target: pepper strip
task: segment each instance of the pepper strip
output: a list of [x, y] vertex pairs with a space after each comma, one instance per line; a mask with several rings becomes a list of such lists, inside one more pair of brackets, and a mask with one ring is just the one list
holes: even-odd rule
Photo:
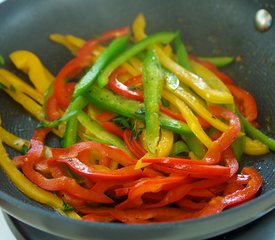
[[[213, 126], [221, 131], [226, 131], [229, 127], [221, 121], [215, 118], [214, 119], [211, 113], [210, 113], [196, 96], [184, 86], [180, 86], [177, 82], [179, 81], [177, 77], [174, 74], [167, 71], [165, 74], [166, 86], [168, 87], [166, 87], [169, 91], [177, 96], [182, 100], [200, 116]], [[204, 121], [200, 121], [201, 125]]]
[[247, 133], [247, 135], [254, 139], [256, 139], [260, 141], [266, 145], [273, 151], [275, 151], [275, 139], [272, 138], [268, 136], [258, 129], [253, 126], [246, 118], [241, 115], [240, 114], [240, 118], [243, 125], [246, 133]]
[[222, 91], [210, 88], [208, 84], [201, 78], [185, 69], [166, 55], [161, 48], [157, 46], [156, 48], [161, 64], [176, 75], [178, 76], [178, 77], [181, 81], [192, 89], [200, 96], [208, 102], [218, 104], [226, 104], [233, 103], [233, 98], [231, 94], [226, 92], [222, 92]]
[[135, 157], [139, 159], [140, 158], [141, 158], [146, 154], [146, 150], [135, 140], [131, 134], [130, 130], [126, 128], [123, 132], [123, 139], [128, 148]]
[[28, 148], [30, 145], [29, 141], [26, 140], [18, 137], [19, 136], [14, 135], [6, 130], [0, 126], [0, 135], [3, 142], [12, 148], [20, 152], [23, 152], [25, 146], [26, 147]]
[[176, 49], [176, 53], [178, 62], [186, 69], [189, 71], [192, 71], [192, 68], [189, 61], [187, 52], [183, 43], [180, 36], [180, 33], [178, 33], [174, 41]]
[[92, 39], [88, 41], [79, 49], [75, 58], [66, 63], [66, 64], [58, 73], [54, 82], [54, 94], [56, 98], [58, 104], [61, 108], [66, 109], [69, 104], [71, 99], [71, 95], [66, 89], [66, 85], [65, 78], [73, 77], [80, 73], [83, 69], [89, 65], [91, 60], [91, 56], [90, 54], [92, 50], [102, 42], [106, 41], [117, 36], [122, 36], [128, 33], [128, 27], [123, 27], [125, 28], [116, 29], [106, 33], [102, 34], [99, 39]]
[[135, 170], [133, 166], [128, 166], [113, 170], [107, 168], [105, 169], [97, 170], [90, 165], [91, 166], [88, 166], [80, 161], [78, 158], [70, 158], [62, 157], [60, 158], [48, 161], [55, 161], [66, 164], [72, 171], [91, 180], [100, 181], [112, 181], [121, 182], [125, 181], [132, 180], [139, 178], [141, 174], [141, 170]]
[[28, 84], [18, 77], [12, 73], [4, 69], [0, 69], [0, 81], [6, 88], [10, 89], [14, 87], [14, 88], [19, 90], [23, 93], [27, 95], [33, 99], [37, 102], [42, 105], [43, 103], [43, 95], [33, 88]]
[[204, 79], [209, 86], [214, 89], [221, 90], [219, 91], [230, 93], [230, 92], [225, 84], [211, 71], [201, 64], [193, 60], [191, 60], [190, 63], [195, 74]]
[[155, 155], [160, 136], [159, 110], [160, 106], [162, 87], [163, 83], [162, 72], [159, 61], [156, 54], [155, 50], [150, 50], [145, 58], [142, 73], [143, 82], [144, 90], [144, 101], [145, 113], [146, 135], [146, 145], [148, 150], [151, 154]]
[[173, 94], [172, 94], [165, 90], [164, 89], [162, 94], [164, 98], [178, 107], [178, 109], [186, 120], [186, 121], [188, 125], [192, 131], [197, 137], [205, 146], [209, 147], [212, 145], [212, 141], [204, 131], [201, 126], [197, 118], [196, 117], [185, 103], [178, 98]]
[[[105, 88], [100, 88], [95, 85], [93, 85], [88, 95], [86, 95], [87, 100], [99, 108], [105, 111], [109, 111], [126, 117], [138, 119], [144, 121], [145, 118], [144, 113], [144, 104], [140, 102], [132, 100], [127, 99], [123, 97], [113, 93], [113, 92]], [[160, 114], [160, 125], [165, 128], [172, 131], [188, 136], [193, 135], [191, 131], [188, 126], [184, 123], [180, 121], [175, 120], [163, 114]]]
[[165, 129], [161, 128], [160, 131], [160, 139], [158, 143], [158, 145], [156, 151], [156, 156], [161, 157], [168, 156], [172, 150], [174, 138], [174, 136], [173, 132], [169, 131]]
[[143, 200], [142, 198], [143, 194], [150, 192], [155, 193], [165, 190], [168, 190], [182, 183], [185, 179], [186, 178], [181, 176], [173, 177], [169, 176], [171, 177], [160, 178], [150, 179], [139, 182], [131, 188], [130, 189], [127, 200], [124, 201], [116, 206], [117, 209], [122, 209], [135, 208], [139, 207], [143, 204]]
[[269, 152], [269, 147], [260, 141], [256, 139], [254, 139], [254, 140], [246, 136], [245, 135], [244, 144], [244, 153], [250, 155], [255, 155], [253, 156], [261, 155], [265, 154]]
[[82, 111], [77, 115], [78, 122], [79, 121], [92, 135], [110, 145], [111, 145], [115, 146], [127, 152], [128, 152], [123, 142], [120, 138], [113, 134], [105, 130], [99, 123], [92, 119], [86, 114]]
[[207, 206], [200, 211], [199, 217], [206, 216], [218, 213], [222, 211], [223, 209], [237, 205], [247, 201], [251, 199], [255, 196], [262, 184], [262, 179], [260, 175], [256, 170], [252, 168], [247, 167], [242, 170], [242, 174], [247, 174], [250, 176], [250, 180], [248, 181], [247, 185], [244, 189], [238, 190], [234, 192], [223, 197], [217, 197], [213, 198]]
[[44, 115], [42, 106], [38, 104], [38, 103], [28, 96], [23, 93], [18, 89], [14, 89], [12, 90], [8, 89], [4, 89], [5, 92], [9, 95], [24, 108], [27, 112], [31, 113], [34, 117], [40, 121], [43, 121], [44, 119]]
[[209, 62], [217, 67], [223, 67], [228, 65], [232, 63], [233, 61], [234, 63], [235, 58], [230, 56], [225, 56], [223, 57], [198, 57], [198, 59], [204, 61]]
[[110, 158], [117, 162], [123, 166], [135, 165], [136, 161], [136, 160], [129, 155], [124, 151], [114, 146], [112, 146], [104, 144], [97, 142], [90, 141], [87, 141], [83, 142], [77, 143], [67, 148], [52, 148], [52, 150], [53, 158], [56, 159], [62, 157], [72, 158], [77, 157], [79, 153], [84, 151], [85, 150], [89, 150], [94, 151], [94, 152], [99, 154]]
[[244, 117], [246, 117], [249, 122], [253, 122], [257, 117], [257, 107], [256, 102], [253, 96], [248, 92], [239, 87], [236, 86], [232, 84], [227, 84], [227, 86], [232, 93], [234, 97], [237, 107]]
[[64, 46], [65, 47], [74, 55], [76, 55], [79, 48], [80, 47], [82, 47], [85, 43], [86, 42], [82, 39], [79, 39], [80, 41], [78, 42], [82, 44], [80, 44], [76, 45], [72, 43], [71, 38], [72, 37], [72, 39], [76, 38], [76, 40], [79, 38], [72, 36], [69, 38], [68, 36], [70, 35], [54, 34], [50, 34], [49, 39]]
[[34, 170], [35, 163], [39, 161], [43, 157], [42, 154], [44, 146], [42, 142], [33, 138], [31, 141], [31, 147], [25, 156], [25, 161], [22, 167], [22, 170], [27, 177], [34, 183], [40, 187], [46, 190], [51, 191], [63, 191], [67, 192], [72, 195], [84, 200], [93, 202], [104, 203], [110, 203], [113, 201], [103, 194], [96, 193], [91, 190], [84, 188], [77, 184], [77, 183], [74, 179], [64, 176], [58, 178], [50, 179], [46, 178], [42, 175]]
[[101, 70], [105, 67], [110, 60], [124, 49], [128, 40], [128, 36], [126, 36], [114, 40], [98, 59], [96, 62], [80, 80], [77, 84], [74, 91], [73, 96], [73, 98], [75, 98], [87, 91], [92, 84], [93, 82], [99, 74]]
[[2, 136], [1, 134], [0, 143], [0, 164], [2, 168], [11, 180], [16, 187], [27, 196], [33, 200], [51, 207], [52, 208], [58, 212], [63, 215], [65, 215], [71, 218], [80, 219], [79, 215], [73, 211], [66, 212], [62, 211], [63, 201], [54, 194], [51, 193], [40, 188], [32, 182], [27, 179], [22, 173], [22, 172], [18, 170], [9, 158], [2, 144]]
[[99, 87], [103, 88], [104, 86], [108, 84], [108, 79], [111, 74], [115, 69], [128, 60], [149, 46], [153, 44], [161, 42], [164, 43], [169, 43], [175, 37], [175, 33], [165, 32], [161, 32], [150, 36], [139, 42], [135, 44], [129, 48], [112, 61], [104, 70], [99, 76], [97, 80], [98, 80], [98, 83]]
[[[233, 98], [231, 94], [226, 92], [222, 92], [218, 90], [211, 88], [203, 79], [192, 73], [187, 70], [171, 59], [159, 46], [155, 46], [155, 50], [157, 51], [161, 64], [166, 68], [178, 76], [181, 81], [194, 90], [197, 94], [210, 103], [225, 104], [229, 103], [233, 103]], [[139, 40], [140, 40], [146, 37], [144, 30], [146, 26], [145, 18], [141, 13], [136, 19], [134, 23], [133, 32], [134, 30], [134, 36]]]
[[169, 190], [166, 195], [162, 198], [162, 200], [156, 203], [149, 204], [145, 204], [141, 207], [148, 209], [146, 208], [153, 208], [165, 206], [168, 204], [173, 203], [178, 201], [188, 194], [192, 189], [204, 189], [217, 186], [221, 184], [225, 181], [223, 178], [218, 178], [214, 179], [209, 179], [201, 180], [194, 182], [182, 184], [175, 187]]
[[29, 78], [39, 92], [43, 94], [48, 88], [51, 82], [53, 82], [54, 78], [52, 74], [44, 67], [38, 57], [30, 51], [21, 50], [19, 51], [14, 51], [11, 55], [10, 53], [10, 58], [17, 68], [21, 70], [25, 73], [28, 74]]
[[182, 215], [185, 211], [181, 209], [172, 207], [164, 207], [152, 209], [129, 209], [123, 210], [111, 208], [103, 208], [97, 207], [99, 208], [86, 208], [84, 212], [88, 215], [84, 215], [82, 219], [88, 221], [102, 220], [105, 221], [112, 221], [117, 220], [123, 223], [128, 224], [139, 224], [163, 222], [169, 222], [170, 220]]
[[[203, 159], [204, 160], [194, 160], [186, 159], [174, 158], [177, 159], [183, 163], [190, 164], [216, 164], [219, 162], [223, 152], [227, 149], [229, 148], [232, 143], [236, 138], [240, 132], [240, 122], [238, 117], [234, 114], [228, 110], [222, 107], [216, 106], [210, 106], [210, 111], [215, 115], [217, 115], [223, 117], [224, 119], [229, 121], [230, 123], [229, 129], [221, 135], [218, 139], [214, 141], [206, 153]], [[170, 161], [171, 158], [167, 158], [163, 157], [165, 158], [159, 158], [143, 159], [142, 161], [146, 162], [155, 161], [155, 162], [159, 161], [163, 161], [163, 163], [166, 161]]]

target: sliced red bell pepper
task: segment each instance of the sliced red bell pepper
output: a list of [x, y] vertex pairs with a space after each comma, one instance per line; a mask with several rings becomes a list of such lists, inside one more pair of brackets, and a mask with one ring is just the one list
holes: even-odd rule
[[128, 87], [130, 87], [142, 85], [142, 75], [136, 75], [138, 76], [134, 76], [125, 81], [124, 84], [125, 85]]
[[68, 107], [73, 93], [68, 92], [66, 88], [66, 79], [74, 77], [79, 74], [82, 70], [90, 64], [91, 58], [91, 53], [93, 49], [101, 43], [115, 37], [126, 35], [129, 31], [128, 27], [124, 27], [122, 28], [116, 29], [106, 33], [104, 33], [97, 39], [92, 39], [87, 41], [82, 48], [80, 48], [78, 52], [76, 57], [68, 62], [60, 71], [57, 76], [54, 82], [54, 94], [56, 98], [58, 104], [64, 111]]
[[177, 202], [187, 195], [192, 189], [204, 189], [212, 187], [217, 186], [225, 182], [225, 179], [221, 178], [222, 179], [214, 178], [216, 179], [211, 179], [201, 180], [193, 182], [188, 182], [184, 184], [179, 185], [169, 190], [165, 196], [162, 200], [156, 203], [150, 204], [145, 204], [144, 203], [143, 208], [152, 208], [165, 206], [171, 203]]
[[181, 208], [193, 210], [200, 210], [205, 207], [207, 203], [205, 202], [197, 202], [193, 201], [187, 197], [185, 197], [180, 200], [176, 202], [176, 205], [180, 206]]
[[248, 174], [250, 176], [250, 180], [247, 184], [247, 186], [242, 189], [238, 190], [223, 197], [217, 197], [213, 198], [210, 202], [205, 208], [200, 211], [199, 217], [206, 216], [218, 213], [222, 211], [225, 208], [231, 207], [249, 200], [253, 198], [259, 190], [262, 184], [262, 179], [261, 175], [253, 168], [247, 167], [242, 170], [243, 175], [244, 174]]
[[114, 219], [127, 224], [133, 224], [150, 223], [166, 221], [169, 221], [169, 219], [179, 216], [185, 212], [184, 210], [177, 208], [170, 207], [166, 207], [151, 209], [133, 209], [121, 210], [110, 208], [101, 208], [97, 207], [99, 208], [94, 208], [86, 209], [87, 213], [85, 216], [84, 220], [91, 220], [103, 218], [103, 220], [109, 216], [113, 217]]
[[124, 181], [136, 179], [141, 175], [141, 170], [138, 170], [134, 169], [134, 166], [128, 166], [120, 168], [116, 170], [106, 169], [106, 168], [99, 170], [86, 165], [82, 163], [79, 159], [75, 158], [71, 158], [61, 157], [57, 159], [54, 160], [61, 163], [65, 163], [72, 171], [82, 176], [95, 181], [103, 180], [106, 181]]
[[241, 128], [240, 122], [238, 117], [235, 114], [228, 110], [222, 107], [218, 106], [209, 106], [209, 108], [210, 112], [216, 116], [219, 116], [225, 119], [225, 120], [229, 121], [230, 125], [227, 131], [223, 132], [223, 133], [217, 140], [213, 141], [213, 143], [209, 149], [208, 150], [203, 159], [206, 163], [211, 164], [217, 164], [220, 160], [222, 152], [228, 148], [233, 142], [237, 137], [240, 132]]
[[[143, 92], [139, 90], [132, 90], [128, 87], [138, 84], [138, 85], [142, 84], [142, 76], [140, 75], [131, 78], [123, 83], [121, 82], [117, 79], [119, 75], [124, 74], [126, 72], [123, 68], [119, 68], [113, 72], [110, 76], [109, 79], [108, 86], [111, 90], [119, 95], [123, 96], [130, 99], [139, 101], [143, 102], [144, 100]], [[184, 118], [183, 118], [181, 114], [174, 112], [168, 108], [167, 108], [162, 105], [160, 105], [160, 111], [173, 118], [181, 121], [186, 122]], [[199, 115], [198, 118], [203, 128], [207, 128], [211, 125], [203, 119]]]
[[210, 191], [211, 190], [205, 189], [192, 189], [188, 194], [188, 196], [195, 197], [200, 199], [204, 199], [207, 198], [205, 199], [214, 198], [212, 197], [217, 196]]
[[127, 147], [135, 157], [139, 159], [139, 158], [143, 157], [146, 153], [146, 151], [133, 137], [129, 129], [125, 129], [123, 133], [123, 139]]
[[106, 122], [110, 121], [118, 115], [110, 112], [103, 112], [99, 114], [96, 116], [96, 119], [100, 122]]
[[47, 120], [52, 121], [59, 118], [61, 116], [62, 112], [57, 103], [57, 101], [54, 95], [52, 95], [47, 99], [46, 108]]
[[185, 177], [176, 176], [174, 177], [157, 178], [153, 179], [146, 179], [140, 182], [138, 182], [135, 186], [131, 187], [129, 191], [127, 200], [124, 201], [116, 206], [117, 209], [121, 209], [134, 208], [142, 206], [143, 202], [142, 196], [146, 193], [151, 192], [149, 193], [154, 193], [159, 192], [164, 190], [168, 190], [182, 183], [185, 179]]
[[134, 100], [143, 101], [144, 99], [143, 94], [139, 91], [135, 90], [131, 90], [123, 83], [118, 80], [118, 76], [125, 73], [125, 71], [123, 68], [119, 68], [116, 70], [111, 74], [109, 78], [108, 87], [114, 92], [120, 95]]
[[119, 128], [114, 122], [105, 121], [107, 122], [102, 122], [101, 125], [104, 129], [112, 133], [121, 138], [123, 138], [123, 133], [124, 133], [123, 129]]
[[236, 103], [239, 110], [242, 114], [248, 121], [253, 122], [257, 117], [257, 107], [256, 102], [254, 98], [250, 93], [246, 91], [241, 88], [231, 84], [227, 84], [227, 86], [231, 92], [235, 100], [235, 104]]
[[42, 159], [43, 157], [44, 144], [40, 140], [35, 139], [45, 138], [43, 137], [44, 132], [38, 131], [37, 132], [31, 141], [31, 147], [25, 156], [26, 160], [22, 166], [22, 170], [27, 177], [34, 183], [40, 187], [46, 190], [51, 191], [63, 191], [67, 192], [72, 195], [84, 200], [93, 202], [108, 203], [112, 203], [112, 200], [102, 193], [100, 194], [84, 188], [77, 184], [77, 182], [73, 179], [65, 176], [53, 179], [49, 179], [45, 177], [34, 169], [36, 163]]
[[[137, 161], [122, 150], [114, 146], [107, 145], [97, 142], [89, 141], [85, 141], [87, 142], [83, 142], [77, 143], [67, 148], [52, 148], [53, 159], [57, 159], [61, 157], [65, 157], [70, 158], [78, 157], [79, 159], [79, 154], [81, 154], [81, 152], [85, 152], [85, 156], [89, 158], [89, 152], [99, 156], [100, 157], [106, 156], [117, 162], [123, 166], [134, 165]], [[80, 160], [82, 161], [81, 157]], [[87, 152], [84, 151], [86, 150]]]
[[[218, 165], [206, 165], [188, 164], [177, 162], [179, 163], [173, 163], [173, 161], [171, 161], [171, 162], [163, 164], [154, 164], [152, 167], [155, 169], [161, 170], [168, 173], [175, 173], [177, 174], [201, 178], [215, 178], [219, 177], [228, 178], [230, 177], [230, 169], [231, 168]], [[149, 162], [151, 161], [146, 161]]]
[[223, 152], [222, 158], [225, 163], [226, 166], [230, 168], [230, 177], [234, 176], [238, 171], [239, 167], [239, 166], [238, 162], [231, 149], [229, 148], [227, 149]]

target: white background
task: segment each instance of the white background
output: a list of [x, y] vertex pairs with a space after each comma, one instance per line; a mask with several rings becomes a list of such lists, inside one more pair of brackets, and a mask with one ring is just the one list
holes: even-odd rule
[[16, 240], [16, 239], [13, 235], [8, 226], [4, 218], [3, 213], [0, 209], [0, 239], [3, 240]]

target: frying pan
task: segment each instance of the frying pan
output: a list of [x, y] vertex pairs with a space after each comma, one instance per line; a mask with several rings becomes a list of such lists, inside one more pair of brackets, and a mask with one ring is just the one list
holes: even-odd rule
[[[86, 38], [90, 37], [113, 28], [131, 24], [138, 13], [143, 12], [148, 22], [147, 33], [167, 30], [171, 31], [181, 30], [182, 37], [189, 51], [195, 55], [205, 56], [226, 55], [241, 56], [242, 61], [234, 64], [224, 69], [240, 86], [244, 87], [254, 95], [257, 101], [259, 109], [259, 124], [265, 132], [274, 138], [275, 120], [275, 97], [274, 93], [275, 85], [275, 29], [271, 28], [268, 32], [260, 33], [255, 30], [253, 22], [256, 11], [261, 8], [266, 8], [275, 17], [275, 7], [272, 0], [268, 1], [220, 1], [178, 0], [163, 1], [143, 0], [129, 1], [117, 0], [113, 1], [103, 0], [54, 0], [40, 1], [32, 0], [24, 1], [8, 0], [0, 5], [0, 51], [8, 60], [8, 54], [14, 50], [25, 49], [35, 52], [52, 73], [56, 74], [58, 70], [71, 56], [65, 49], [48, 41], [48, 34], [53, 33], [73, 34]], [[257, 198], [245, 204], [225, 211], [220, 214], [200, 219], [181, 222], [145, 225], [126, 225], [114, 223], [93, 223], [76, 221], [59, 215], [52, 210], [29, 199], [16, 189], [4, 173], [0, 169], [0, 206], [8, 213], [18, 219], [34, 227], [50, 233], [70, 239], [130, 239], [134, 240], [161, 239], [187, 239], [208, 238], [240, 227], [260, 217], [273, 209], [275, 204], [275, 153], [271, 153], [258, 157], [244, 157], [242, 166], [254, 166], [262, 174], [264, 181], [261, 193]], [[33, 130], [37, 123], [17, 104], [12, 101], [5, 93], [0, 92], [0, 110], [5, 128], [14, 133], [24, 138], [30, 138]], [[17, 73], [14, 67], [7, 59], [5, 67]], [[11, 156], [16, 154], [9, 149]], [[18, 72], [22, 78], [27, 77]]]

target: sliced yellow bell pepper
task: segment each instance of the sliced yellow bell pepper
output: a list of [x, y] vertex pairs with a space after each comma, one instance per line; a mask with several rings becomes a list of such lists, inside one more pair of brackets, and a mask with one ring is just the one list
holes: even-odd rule
[[174, 136], [173, 132], [170, 131], [165, 129], [161, 128], [160, 133], [160, 139], [157, 146], [156, 152], [156, 156], [158, 157], [162, 157], [169, 156], [170, 153], [172, 149], [174, 140]]
[[212, 145], [212, 141], [209, 136], [205, 133], [200, 124], [197, 118], [186, 104], [173, 94], [167, 91], [168, 90], [163, 90], [162, 96], [170, 102], [177, 106], [183, 117], [185, 118], [188, 125], [192, 131], [197, 137], [206, 147], [210, 147]]
[[143, 64], [141, 60], [136, 57], [132, 57], [134, 58], [129, 59], [130, 64], [135, 68], [138, 74], [136, 75], [141, 74], [142, 70], [142, 66]]
[[41, 93], [44, 94], [49, 87], [54, 78], [50, 72], [45, 68], [37, 56], [31, 52], [30, 51], [20, 50], [21, 51], [16, 51], [10, 54], [10, 58], [17, 68], [21, 70], [25, 73], [28, 74], [30, 80], [34, 85], [37, 90]]
[[0, 135], [3, 142], [7, 145], [16, 150], [20, 152], [22, 151], [24, 146], [28, 147], [30, 146], [30, 142], [15, 135], [5, 130], [4, 128], [0, 127]]
[[7, 94], [9, 95], [24, 108], [27, 112], [31, 113], [34, 117], [40, 121], [44, 121], [44, 114], [42, 106], [40, 105], [31, 98], [26, 95], [19, 90], [17, 89], [8, 90], [10, 89], [4, 89]]
[[192, 68], [193, 72], [199, 76], [204, 79], [211, 88], [219, 90], [230, 93], [230, 92], [224, 83], [212, 72], [201, 64], [196, 62], [192, 60], [190, 60], [190, 64]]
[[126, 69], [127, 72], [133, 76], [135, 76], [139, 74], [140, 74], [140, 72], [128, 62], [126, 62], [122, 64], [122, 67]]
[[79, 49], [80, 48], [84, 45], [86, 41], [83, 39], [79, 37], [77, 37], [73, 35], [66, 35], [65, 37], [68, 42], [74, 46]]
[[234, 102], [233, 97], [230, 93], [211, 88], [202, 78], [190, 72], [171, 59], [171, 58], [167, 56], [159, 46], [155, 46], [155, 48], [158, 54], [161, 64], [176, 75], [181, 81], [192, 89], [201, 97], [205, 100], [210, 103], [219, 104], [229, 104]]
[[139, 41], [146, 37], [148, 35], [146, 35], [144, 30], [146, 26], [146, 23], [144, 15], [141, 12], [136, 18], [133, 23], [133, 26], [132, 26], [134, 37], [136, 41]]
[[62, 45], [69, 50], [72, 54], [72, 55], [76, 55], [77, 51], [79, 48], [72, 44], [65, 35], [59, 34], [52, 34], [49, 36], [50, 40], [51, 40], [57, 43]]
[[213, 126], [219, 130], [222, 131], [226, 131], [228, 128], [228, 126], [217, 118], [213, 118], [213, 116], [200, 102], [192, 93], [183, 87], [179, 86], [172, 92], [176, 95], [176, 96], [183, 100], [190, 108], [203, 118]]
[[18, 90], [18, 89], [23, 93], [29, 96], [36, 101], [42, 105], [44, 100], [43, 97], [43, 95], [24, 81], [22, 80], [12, 73], [4, 69], [0, 69], [0, 82], [9, 89], [13, 89]]
[[266, 145], [258, 140], [249, 138], [250, 137], [245, 136], [244, 147], [244, 153], [248, 155], [262, 155], [268, 153], [270, 151], [267, 145]]
[[[200, 96], [208, 102], [216, 104], [229, 104], [234, 102], [233, 96], [229, 92], [225, 92], [215, 89], [211, 88], [202, 78], [190, 72], [181, 66], [177, 63], [165, 53], [161, 47], [156, 45], [154, 47], [158, 54], [161, 64], [166, 68], [178, 76], [181, 81], [192, 89]], [[136, 40], [138, 41], [146, 37], [145, 31], [146, 23], [145, 19], [143, 14], [139, 14], [135, 20], [133, 24], [133, 33]]]

